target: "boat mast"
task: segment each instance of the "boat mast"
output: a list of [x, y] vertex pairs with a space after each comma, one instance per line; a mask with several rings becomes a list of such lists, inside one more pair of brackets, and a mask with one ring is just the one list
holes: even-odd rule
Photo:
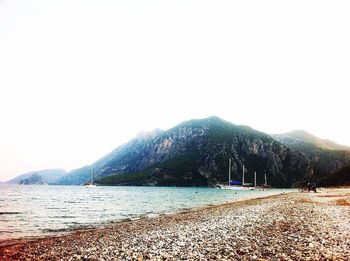
[[229, 160], [229, 178], [228, 185], [230, 185], [231, 177], [231, 157]]
[[243, 169], [242, 182], [242, 187], [244, 184], [244, 176], [245, 168], [243, 164]]
[[254, 172], [254, 187], [256, 187], [256, 172]]

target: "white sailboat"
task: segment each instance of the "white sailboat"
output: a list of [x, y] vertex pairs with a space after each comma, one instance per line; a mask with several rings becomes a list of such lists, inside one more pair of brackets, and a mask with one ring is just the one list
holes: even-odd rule
[[220, 188], [222, 189], [239, 190], [253, 190], [254, 188], [247, 185], [250, 185], [250, 183], [245, 183], [244, 181], [245, 172], [245, 168], [243, 164], [242, 178], [242, 182], [241, 184], [237, 183], [238, 184], [232, 184], [231, 179], [231, 159], [229, 159], [229, 176], [228, 185], [221, 185]]
[[90, 183], [84, 185], [85, 188], [92, 188], [97, 186], [93, 184], [94, 175], [92, 170], [90, 168]]

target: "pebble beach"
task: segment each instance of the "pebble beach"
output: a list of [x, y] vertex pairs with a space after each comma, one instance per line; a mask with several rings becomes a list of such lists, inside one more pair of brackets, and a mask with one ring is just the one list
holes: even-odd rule
[[115, 223], [92, 229], [78, 230], [62, 236], [6, 241], [0, 243], [0, 260], [350, 260], [350, 188], [342, 189], [323, 189], [315, 193], [308, 193], [296, 192], [202, 208], [180, 213], [136, 220]]

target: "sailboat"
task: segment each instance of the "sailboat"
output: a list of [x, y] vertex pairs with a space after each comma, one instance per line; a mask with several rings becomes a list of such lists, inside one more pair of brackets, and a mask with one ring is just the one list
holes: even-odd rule
[[92, 188], [97, 186], [93, 184], [94, 174], [92, 170], [90, 168], [90, 183], [84, 184], [84, 187], [87, 188]]
[[235, 181], [231, 181], [231, 159], [229, 159], [229, 176], [228, 185], [221, 185], [220, 188], [222, 189], [239, 190], [253, 190], [254, 188], [255, 187], [251, 187], [251, 183], [245, 183], [244, 181], [245, 172], [245, 168], [243, 164], [242, 178], [242, 182]]

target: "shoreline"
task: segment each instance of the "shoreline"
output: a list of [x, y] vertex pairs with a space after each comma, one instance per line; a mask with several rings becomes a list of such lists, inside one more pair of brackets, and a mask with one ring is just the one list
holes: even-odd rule
[[100, 227], [73, 231], [65, 235], [31, 239], [20, 239], [9, 242], [0, 246], [0, 260], [34, 259], [69, 259], [78, 260], [82, 258], [91, 259], [107, 259], [111, 257], [115, 259], [134, 259], [141, 258], [146, 260], [163, 258], [168, 259], [241, 259], [245, 260], [254, 258], [281, 259], [350, 259], [350, 189], [323, 189], [319, 194], [294, 192], [203, 207], [183, 212], [149, 218], [143, 218], [131, 221], [117, 222]]

